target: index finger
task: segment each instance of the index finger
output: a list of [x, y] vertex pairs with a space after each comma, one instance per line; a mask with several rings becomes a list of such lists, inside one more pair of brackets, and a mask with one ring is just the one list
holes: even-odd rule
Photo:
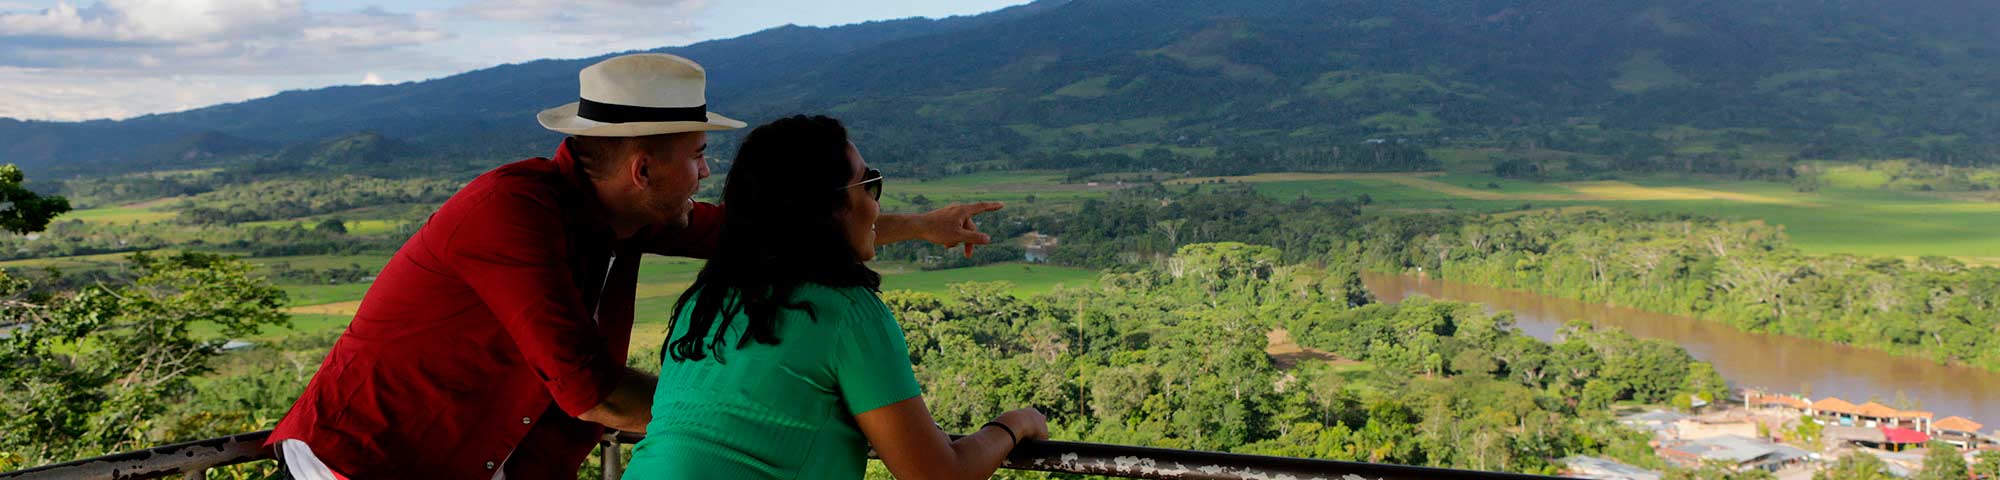
[[992, 202], [980, 202], [964, 205], [961, 207], [964, 214], [970, 216], [999, 210], [1005, 207], [1004, 203], [998, 202]]

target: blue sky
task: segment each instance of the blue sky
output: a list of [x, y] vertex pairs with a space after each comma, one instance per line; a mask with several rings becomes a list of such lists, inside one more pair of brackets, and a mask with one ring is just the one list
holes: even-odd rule
[[679, 45], [737, 36], [784, 24], [827, 26], [886, 19], [974, 14], [1028, 2], [1015, 0], [429, 0], [0, 0], [0, 117], [47, 120], [122, 118], [256, 98], [283, 91], [346, 84], [395, 83], [433, 78], [497, 64], [545, 58], [575, 58], [617, 51]]

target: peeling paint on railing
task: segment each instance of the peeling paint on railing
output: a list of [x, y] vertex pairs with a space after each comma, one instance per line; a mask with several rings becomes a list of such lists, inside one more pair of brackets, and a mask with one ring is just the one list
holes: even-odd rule
[[1127, 446], [1055, 441], [1039, 441], [1022, 444], [1011, 454], [1004, 468], [1146, 479], [1199, 480], [1296, 480], [1519, 479], [1554, 478], [1539, 476], [1381, 464]]
[[[1054, 441], [1032, 441], [1019, 445], [1002, 468], [1132, 478], [1179, 480], [1363, 480], [1545, 479], [1553, 477], [1382, 464]], [[0, 480], [21, 479], [146, 479], [183, 475], [195, 479], [205, 478], [206, 469], [266, 459], [270, 453], [260, 447], [270, 431], [264, 431], [171, 445], [0, 474]], [[606, 480], [618, 478], [620, 462], [617, 445], [636, 443], [644, 436], [623, 431], [605, 435], [602, 445], [607, 446], [604, 471]]]
[[271, 431], [262, 431], [169, 445], [11, 472], [0, 472], [0, 479], [143, 479], [162, 478], [180, 475], [197, 480], [206, 478], [206, 469], [269, 458], [268, 452], [260, 447]]

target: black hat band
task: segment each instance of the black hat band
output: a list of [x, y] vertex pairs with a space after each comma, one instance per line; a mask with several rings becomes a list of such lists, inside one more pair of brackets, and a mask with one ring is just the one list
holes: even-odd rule
[[626, 123], [687, 121], [704, 122], [708, 121], [705, 104], [691, 107], [647, 107], [602, 103], [579, 97], [577, 115], [582, 118], [604, 123], [617, 124]]

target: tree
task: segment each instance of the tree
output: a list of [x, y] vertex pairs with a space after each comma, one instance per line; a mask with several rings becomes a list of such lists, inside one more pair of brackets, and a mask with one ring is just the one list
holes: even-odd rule
[[0, 275], [0, 316], [25, 324], [0, 341], [0, 431], [38, 433], [0, 437], [0, 449], [31, 462], [68, 459], [150, 446], [179, 438], [154, 438], [168, 420], [161, 413], [193, 392], [191, 378], [211, 370], [210, 361], [229, 338], [251, 335], [261, 327], [287, 324], [283, 291], [250, 274], [253, 266], [230, 257], [189, 252], [163, 258], [138, 253], [127, 257], [138, 278], [129, 284], [99, 284], [64, 293], [31, 292], [26, 282]]
[[1971, 466], [1971, 471], [1980, 478], [1989, 480], [2000, 479], [2000, 451], [1989, 450], [1981, 451], [1975, 458], [1977, 463]]
[[1915, 477], [1919, 480], [1965, 480], [1969, 474], [1968, 467], [1957, 448], [1950, 444], [1938, 441], [1933, 441], [1927, 446], [1928, 450], [1924, 458], [1924, 467], [1922, 472]]
[[29, 190], [24, 186], [25, 176], [19, 168], [12, 164], [0, 165], [0, 230], [21, 234], [39, 232], [46, 228], [51, 219], [70, 210], [69, 202], [61, 196], [43, 196]]
[[1887, 465], [1879, 458], [1872, 454], [1856, 451], [1843, 456], [1831, 466], [1814, 474], [1814, 480], [1890, 480], [1897, 478], [1887, 472]]
[[1621, 391], [1610, 383], [1600, 379], [1591, 379], [1584, 384], [1581, 401], [1583, 406], [1587, 408], [1598, 409], [1608, 408], [1611, 403], [1619, 399]]
[[1819, 443], [1825, 427], [1816, 420], [1810, 415], [1802, 414], [1799, 419], [1795, 428], [1794, 432], [1798, 441], [1809, 445], [1815, 445]]
[[317, 223], [313, 229], [316, 232], [335, 234], [344, 234], [349, 231], [342, 220], [335, 218], [329, 218]]
[[1705, 401], [1714, 402], [1725, 397], [1727, 390], [1726, 382], [1709, 362], [1696, 362], [1689, 363], [1689, 369], [1683, 384], [1683, 389]]

